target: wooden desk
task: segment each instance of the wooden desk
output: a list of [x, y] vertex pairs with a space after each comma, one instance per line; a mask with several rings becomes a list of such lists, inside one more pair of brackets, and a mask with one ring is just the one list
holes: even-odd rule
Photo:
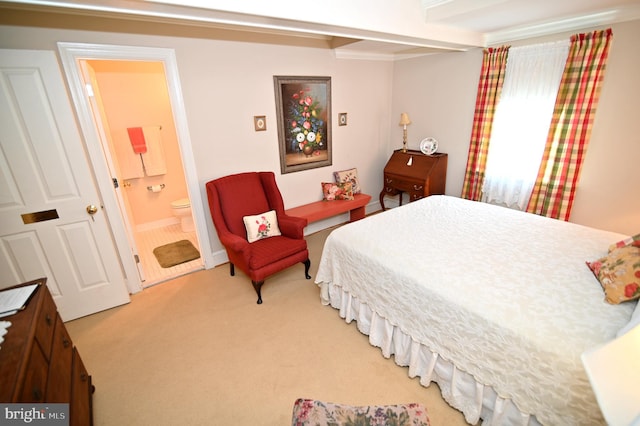
[[438, 153], [428, 156], [416, 150], [408, 150], [404, 152], [400, 149], [393, 152], [384, 169], [383, 188], [379, 197], [382, 210], [385, 211], [384, 200], [385, 195], [399, 195], [399, 204], [402, 205], [402, 194], [406, 192], [409, 196], [409, 202], [434, 194], [445, 194], [447, 159], [447, 153]]
[[0, 319], [11, 323], [0, 347], [0, 403], [69, 403], [69, 424], [82, 426], [93, 425], [92, 400], [93, 386], [89, 375], [58, 313], [53, 299], [46, 285], [46, 277], [20, 285], [38, 284], [37, 288], [24, 309], [15, 314]]

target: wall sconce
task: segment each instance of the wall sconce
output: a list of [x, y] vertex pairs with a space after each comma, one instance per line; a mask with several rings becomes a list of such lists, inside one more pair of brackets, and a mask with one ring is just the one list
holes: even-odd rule
[[399, 124], [401, 126], [403, 126], [403, 145], [402, 152], [407, 152], [407, 125], [411, 124], [411, 122], [407, 113], [403, 112], [402, 114], [401, 112], [401, 118]]

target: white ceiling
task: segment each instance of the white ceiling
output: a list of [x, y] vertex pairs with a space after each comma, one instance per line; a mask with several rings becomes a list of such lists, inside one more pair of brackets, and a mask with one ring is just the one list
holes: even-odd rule
[[564, 31], [609, 24], [640, 18], [640, 1], [635, 0], [481, 0], [426, 0], [422, 3], [434, 5], [427, 7], [427, 21], [453, 27], [459, 27], [483, 33], [489, 42], [500, 42], [512, 40], [519, 32], [523, 35]]
[[311, 40], [324, 43], [340, 56], [393, 59], [439, 51], [460, 50], [512, 42], [521, 39], [603, 26], [630, 20], [640, 19], [640, 0], [324, 0], [314, 3], [301, 2], [297, 0], [14, 0], [0, 0], [0, 8], [106, 17], [119, 17], [134, 21], [169, 22], [254, 35], [258, 41], [261, 34], [277, 35], [290, 40]]
[[[449, 29], [456, 29], [478, 33], [484, 42], [482, 46], [496, 45], [527, 38], [545, 36], [558, 33], [610, 25], [614, 23], [640, 19], [640, 0], [421, 0], [425, 13], [425, 22], [427, 26], [431, 25]], [[405, 44], [378, 43], [364, 40], [342, 48], [342, 52], [351, 50], [356, 51], [361, 47], [363, 52], [393, 53], [396, 57], [433, 50], [428, 48], [421, 49]], [[471, 46], [459, 46], [463, 49]]]

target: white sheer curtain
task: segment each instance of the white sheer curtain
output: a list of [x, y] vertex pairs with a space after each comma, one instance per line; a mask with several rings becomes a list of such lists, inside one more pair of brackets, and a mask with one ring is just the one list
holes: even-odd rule
[[483, 201], [518, 209], [525, 210], [536, 178], [543, 152], [553, 112], [556, 97], [569, 49], [569, 40], [565, 41], [510, 48], [508, 56], [504, 83], [500, 100], [497, 106], [490, 141], [483, 187]]

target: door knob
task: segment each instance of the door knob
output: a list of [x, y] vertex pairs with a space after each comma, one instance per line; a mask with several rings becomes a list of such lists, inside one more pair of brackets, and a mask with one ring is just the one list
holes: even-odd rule
[[91, 215], [93, 215], [98, 212], [98, 207], [94, 205], [88, 205], [86, 208], [87, 213]]

